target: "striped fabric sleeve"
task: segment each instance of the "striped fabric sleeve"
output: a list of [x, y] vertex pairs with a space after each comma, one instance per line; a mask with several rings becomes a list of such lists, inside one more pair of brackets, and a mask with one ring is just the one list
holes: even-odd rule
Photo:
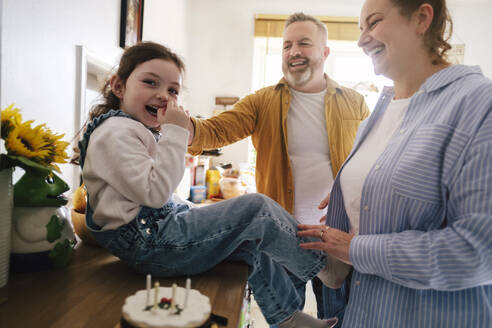
[[389, 264], [387, 257], [387, 248], [385, 244], [391, 239], [392, 234], [385, 234], [383, 235], [361, 235], [353, 237], [350, 247], [350, 259], [355, 269], [361, 273], [374, 274], [384, 278], [387, 280], [392, 280]]
[[449, 187], [447, 202], [446, 224], [444, 228], [430, 231], [405, 231], [400, 233], [357, 236], [353, 238], [350, 248], [350, 258], [356, 270], [362, 273], [374, 274], [401, 285], [417, 289], [431, 289], [452, 291], [484, 285], [492, 284], [492, 109], [472, 140], [465, 154], [464, 160], [458, 175]]

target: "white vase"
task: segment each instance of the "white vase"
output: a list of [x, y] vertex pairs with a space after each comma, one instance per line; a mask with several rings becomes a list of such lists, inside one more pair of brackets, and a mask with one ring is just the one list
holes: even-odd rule
[[13, 203], [13, 193], [12, 176], [13, 168], [0, 170], [0, 288], [5, 286], [8, 280], [10, 256], [11, 236], [12, 215]]

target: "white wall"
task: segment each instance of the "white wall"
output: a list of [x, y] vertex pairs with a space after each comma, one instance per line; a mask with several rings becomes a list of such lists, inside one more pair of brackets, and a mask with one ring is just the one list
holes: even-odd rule
[[[36, 124], [45, 123], [54, 133], [65, 133], [64, 140], [71, 141], [75, 133], [74, 124], [76, 80], [76, 56], [75, 45], [84, 45], [99, 57], [112, 65], [116, 65], [122, 50], [119, 46], [120, 0], [62, 0], [5, 0], [0, 11], [2, 15], [0, 30], [1, 49], [0, 66], [1, 78], [0, 82], [1, 108], [14, 103], [20, 108], [24, 120], [34, 119]], [[162, 42], [181, 49], [185, 48], [184, 23], [185, 11], [184, 2], [168, 0], [146, 0], [144, 18], [144, 39]], [[59, 165], [63, 172], [62, 177], [67, 183], [72, 184], [72, 164]]]
[[143, 39], [157, 42], [165, 45], [178, 54], [186, 59], [186, 40], [187, 0], [144, 0], [144, 12]]
[[458, 1], [449, 6], [454, 25], [454, 29], [453, 42], [465, 44], [465, 54], [464, 63], [468, 65], [480, 65], [485, 76], [492, 78], [492, 62], [491, 58], [492, 50], [492, 21], [490, 17], [492, 14], [492, 1], [486, 0], [479, 1], [470, 0], [466, 1]]
[[[2, 108], [14, 102], [20, 109], [24, 120], [31, 119], [35, 120], [35, 124], [45, 123], [54, 133], [65, 133], [64, 140], [69, 141], [73, 138], [74, 132], [76, 52], [75, 45], [80, 44], [85, 45], [96, 53], [111, 59], [118, 53], [119, 14], [120, 0], [101, 1], [95, 0], [80, 1], [74, 0], [65, 1], [51, 0], [38, 1], [34, 0], [8, 1], [3, 2], [2, 41], [2, 49], [1, 104]], [[64, 180], [71, 183], [72, 175], [72, 164], [61, 165]]]

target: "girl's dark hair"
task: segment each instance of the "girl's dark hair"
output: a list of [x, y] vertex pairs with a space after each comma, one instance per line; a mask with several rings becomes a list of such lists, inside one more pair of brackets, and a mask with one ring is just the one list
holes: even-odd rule
[[[431, 56], [433, 57], [432, 64], [436, 65], [441, 64], [447, 64], [446, 55], [445, 53], [452, 47], [448, 42], [452, 34], [453, 27], [453, 23], [446, 4], [446, 0], [391, 0], [391, 2], [399, 8], [402, 15], [409, 16], [415, 12], [421, 5], [426, 3], [433, 7], [434, 15], [431, 25], [424, 35], [424, 42], [428, 49]], [[446, 29], [447, 25], [449, 28], [447, 32]]]
[[[180, 71], [184, 72], [185, 68], [184, 64], [180, 58], [168, 48], [162, 45], [152, 42], [146, 41], [148, 42], [140, 42], [126, 49], [121, 58], [116, 74], [122, 81], [124, 85], [133, 71], [139, 64], [155, 59], [162, 59], [171, 61], [176, 64]], [[109, 78], [101, 90], [103, 102], [94, 106], [89, 113], [89, 119], [91, 120], [98, 116], [107, 112], [112, 109], [119, 109], [120, 105], [120, 99], [112, 92]]]
[[[131, 74], [138, 65], [154, 59], [162, 59], [170, 61], [174, 63], [183, 74], [185, 70], [184, 62], [173, 52], [168, 48], [162, 45], [148, 41], [144, 42], [140, 42], [130, 47], [126, 48], [120, 60], [116, 74], [121, 80], [125, 84]], [[102, 100], [103, 101], [93, 106], [89, 113], [89, 121], [107, 112], [112, 109], [120, 109], [120, 99], [112, 92], [109, 77], [101, 90]], [[74, 155], [72, 156], [71, 163], [78, 164], [79, 156], [79, 151], [78, 147], [74, 147]]]

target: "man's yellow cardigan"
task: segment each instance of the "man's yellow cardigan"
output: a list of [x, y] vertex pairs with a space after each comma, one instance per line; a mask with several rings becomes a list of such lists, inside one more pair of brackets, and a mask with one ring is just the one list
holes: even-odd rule
[[[245, 97], [235, 104], [233, 108], [209, 119], [204, 120], [192, 119], [195, 126], [195, 133], [194, 140], [188, 149], [189, 153], [195, 155], [200, 154], [203, 150], [221, 147], [233, 143], [250, 136], [257, 152], [256, 173], [256, 183], [257, 191], [270, 197], [279, 203], [292, 214], [293, 212], [294, 196], [292, 171], [288, 154], [287, 115], [291, 100], [291, 94], [286, 80], [282, 79], [278, 84], [261, 89], [255, 93]], [[335, 177], [352, 147], [359, 124], [370, 114], [362, 95], [351, 89], [340, 86], [335, 82], [327, 77], [327, 90], [325, 98], [325, 113], [333, 175]], [[320, 200], [327, 196], [320, 194]]]

